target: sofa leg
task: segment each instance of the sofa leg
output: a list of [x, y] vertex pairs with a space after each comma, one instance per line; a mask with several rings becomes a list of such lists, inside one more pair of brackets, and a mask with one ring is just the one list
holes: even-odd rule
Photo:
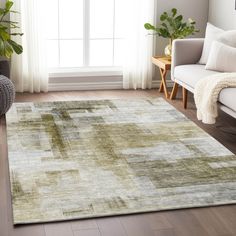
[[186, 88], [182, 87], [183, 102], [184, 109], [188, 108], [187, 107], [187, 102], [188, 94], [188, 90]]
[[178, 87], [179, 85], [175, 82], [171, 93], [170, 98], [171, 100], [175, 99], [178, 91]]

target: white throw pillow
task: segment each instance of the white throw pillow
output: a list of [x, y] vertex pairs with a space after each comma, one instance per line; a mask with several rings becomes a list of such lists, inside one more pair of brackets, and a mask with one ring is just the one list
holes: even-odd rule
[[215, 41], [212, 43], [211, 50], [209, 56], [208, 61], [204, 69], [211, 70], [222, 72], [236, 72], [236, 48], [229, 46], [217, 41]]
[[221, 29], [216, 27], [209, 23], [207, 23], [207, 25], [205, 37], [204, 44], [203, 48], [202, 55], [199, 61], [199, 64], [206, 64], [208, 59], [209, 54], [211, 49], [212, 42], [218, 38], [221, 34], [225, 32], [225, 31]]
[[231, 30], [233, 31], [227, 31], [220, 35], [217, 39], [217, 41], [225, 44], [232, 47], [236, 47], [236, 30]]

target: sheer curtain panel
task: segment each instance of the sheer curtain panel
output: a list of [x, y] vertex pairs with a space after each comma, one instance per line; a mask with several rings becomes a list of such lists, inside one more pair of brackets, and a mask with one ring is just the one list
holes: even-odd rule
[[44, 22], [45, 18], [43, 15], [43, 3], [46, 7], [46, 1], [42, 0], [15, 0], [14, 3], [14, 7], [16, 11], [20, 12], [20, 14], [13, 14], [10, 16], [12, 21], [16, 21], [20, 22], [21, 30], [24, 34], [22, 37], [14, 37], [14, 40], [23, 45], [23, 51], [22, 55], [18, 55], [14, 54], [11, 59], [11, 78], [16, 88], [16, 92], [48, 92], [48, 78], [47, 65], [46, 50], [44, 32]]
[[144, 89], [152, 87], [152, 68], [151, 57], [153, 53], [153, 36], [147, 35], [148, 33], [144, 28], [144, 23], [148, 22], [154, 24], [155, 8], [155, 0], [127, 0], [127, 10], [126, 14], [127, 24], [125, 43], [126, 48], [125, 51], [123, 73], [123, 85], [124, 89]]

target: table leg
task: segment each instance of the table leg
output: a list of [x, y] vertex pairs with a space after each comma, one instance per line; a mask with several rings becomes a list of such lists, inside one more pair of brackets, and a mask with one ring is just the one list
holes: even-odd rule
[[170, 98], [171, 100], [175, 99], [178, 91], [178, 85], [179, 87], [178, 83], [175, 82], [171, 93]]
[[160, 88], [160, 90], [162, 86], [165, 94], [166, 99], [167, 98], [169, 98], [169, 95], [166, 84], [166, 77], [167, 71], [163, 69], [160, 68], [161, 79], [161, 83]]
[[187, 108], [187, 104], [188, 90], [186, 88], [182, 87], [183, 101], [183, 105], [185, 110]]
[[161, 81], [159, 91], [161, 94], [164, 90], [163, 87], [163, 83], [161, 79]]

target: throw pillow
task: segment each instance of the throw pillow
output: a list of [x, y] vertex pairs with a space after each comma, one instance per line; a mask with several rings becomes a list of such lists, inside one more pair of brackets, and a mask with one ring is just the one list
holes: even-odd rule
[[221, 29], [216, 27], [209, 23], [207, 23], [207, 25], [205, 37], [204, 44], [203, 48], [202, 55], [199, 61], [199, 64], [206, 64], [207, 62], [211, 47], [213, 41], [217, 39], [222, 33], [226, 32], [225, 31]]
[[204, 69], [211, 70], [222, 72], [236, 72], [236, 48], [226, 45], [220, 42], [215, 41], [212, 43], [211, 50], [209, 56], [208, 61]]
[[217, 41], [218, 41], [232, 47], [236, 47], [236, 30], [231, 30], [233, 31], [227, 31], [220, 35], [217, 39]]

